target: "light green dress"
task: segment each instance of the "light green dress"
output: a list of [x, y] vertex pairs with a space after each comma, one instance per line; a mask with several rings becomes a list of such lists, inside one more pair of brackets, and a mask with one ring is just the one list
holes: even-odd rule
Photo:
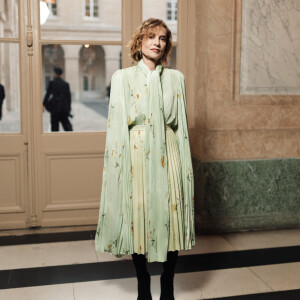
[[147, 254], [148, 261], [166, 261], [168, 251], [183, 250], [191, 249], [195, 242], [194, 215], [194, 194], [193, 175], [187, 125], [184, 77], [179, 71], [163, 68], [160, 64], [154, 71], [150, 71], [141, 59], [137, 66], [117, 71], [112, 77], [110, 101], [101, 198], [99, 218], [95, 241], [95, 247], [98, 252], [106, 251], [118, 256], [135, 253]]

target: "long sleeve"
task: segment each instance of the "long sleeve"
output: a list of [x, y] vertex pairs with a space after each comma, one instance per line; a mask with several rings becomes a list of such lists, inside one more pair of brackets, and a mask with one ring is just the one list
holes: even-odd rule
[[50, 81], [48, 87], [47, 86], [47, 91], [44, 98], [43, 103], [44, 106], [46, 106], [50, 96], [52, 92], [52, 81]]
[[125, 82], [124, 70], [118, 70], [112, 77], [110, 101], [109, 110], [105, 150], [101, 200], [100, 204], [99, 221], [95, 241], [95, 247], [98, 252], [107, 251], [115, 255], [120, 255], [132, 253], [133, 249], [132, 214], [132, 180], [130, 151], [128, 121], [128, 110], [127, 106], [129, 95], [129, 90], [128, 86]]
[[190, 147], [189, 140], [187, 120], [186, 111], [186, 103], [185, 86], [184, 77], [182, 73], [178, 72], [180, 85], [179, 85], [177, 94], [178, 108], [178, 122], [177, 135], [180, 157], [182, 167], [182, 171], [184, 210], [184, 235], [185, 239], [184, 244], [186, 250], [192, 248], [195, 244], [195, 237], [194, 214], [194, 181], [192, 164]]

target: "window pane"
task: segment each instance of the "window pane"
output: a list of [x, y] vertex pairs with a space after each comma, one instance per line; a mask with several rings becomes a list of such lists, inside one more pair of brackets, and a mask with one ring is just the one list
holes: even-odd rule
[[19, 45], [14, 43], [1, 43], [0, 46], [0, 110], [0, 133], [20, 132], [20, 92], [19, 59]]
[[56, 3], [53, 3], [51, 8], [52, 12], [53, 15], [57, 15], [57, 7]]
[[99, 1], [67, 0], [57, 1], [57, 16], [53, 17], [49, 12], [47, 5], [41, 1], [40, 8], [41, 38], [49, 40], [73, 40], [114, 41], [121, 41], [121, 22], [122, 16], [121, 7], [122, 0], [103, 0]]
[[18, 1], [16, 0], [0, 0], [0, 38], [14, 38], [18, 37]]
[[143, 0], [143, 20], [153, 17], [161, 19], [165, 21], [167, 25], [170, 29], [172, 33], [173, 39], [173, 41], [177, 41], [177, 0], [168, 1], [154, 0], [156, 1], [150, 0]]
[[98, 17], [98, 6], [94, 6], [94, 17]]
[[56, 16], [57, 14], [57, 0], [42, 0], [40, 1], [44, 1], [48, 7], [48, 8], [50, 11], [52, 15]]
[[90, 11], [89, 6], [86, 6], [86, 9], [85, 16], [88, 17], [90, 16]]
[[[52, 115], [53, 118], [58, 115], [58, 111], [66, 114], [65, 103], [67, 102], [65, 93], [60, 92], [59, 84], [49, 83], [49, 78], [54, 79], [55, 75], [54, 68], [57, 67], [61, 68], [63, 72], [61, 78], [69, 84], [71, 95], [71, 117], [68, 118], [72, 125], [74, 131], [106, 131], [109, 99], [110, 83], [111, 77], [114, 72], [120, 68], [121, 52], [121, 46], [99, 45], [69, 45], [43, 44], [42, 49], [43, 83], [44, 99], [49, 86], [49, 99], [54, 99], [53, 103], [54, 107]], [[43, 122], [44, 132], [51, 132], [51, 117], [49, 112], [45, 110], [43, 114]], [[63, 131], [62, 124], [63, 121], [59, 123], [60, 131]]]

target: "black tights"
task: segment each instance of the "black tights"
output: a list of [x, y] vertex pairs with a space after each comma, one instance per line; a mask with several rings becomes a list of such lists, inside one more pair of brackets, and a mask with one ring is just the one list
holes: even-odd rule
[[[167, 252], [167, 260], [163, 264], [163, 272], [160, 279], [161, 285], [161, 293], [160, 300], [174, 300], [174, 291], [173, 282], [177, 260], [178, 254], [178, 250], [173, 252]], [[150, 283], [151, 279], [147, 269], [146, 260], [145, 255], [140, 255], [135, 253], [132, 256], [133, 261], [136, 271], [138, 283], [138, 300], [142, 299], [145, 300], [150, 300], [152, 299], [150, 287]]]

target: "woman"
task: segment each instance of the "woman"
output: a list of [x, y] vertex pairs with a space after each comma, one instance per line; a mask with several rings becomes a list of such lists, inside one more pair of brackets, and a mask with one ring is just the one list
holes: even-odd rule
[[162, 20], [151, 18], [142, 23], [129, 43], [132, 59], [139, 62], [137, 66], [117, 71], [112, 77], [108, 124], [104, 162], [103, 179], [99, 220], [96, 236], [96, 250], [100, 252], [106, 251], [118, 256], [131, 253], [136, 270], [138, 282], [138, 299], [151, 299], [150, 284], [150, 277], [146, 267], [146, 254], [148, 262], [161, 261], [164, 269], [161, 279], [161, 299], [174, 299], [173, 290], [174, 271], [179, 250], [189, 250], [195, 243], [193, 197], [193, 175], [186, 117], [184, 77], [179, 71], [163, 68], [162, 64], [167, 64], [172, 46], [172, 36], [170, 30]]

